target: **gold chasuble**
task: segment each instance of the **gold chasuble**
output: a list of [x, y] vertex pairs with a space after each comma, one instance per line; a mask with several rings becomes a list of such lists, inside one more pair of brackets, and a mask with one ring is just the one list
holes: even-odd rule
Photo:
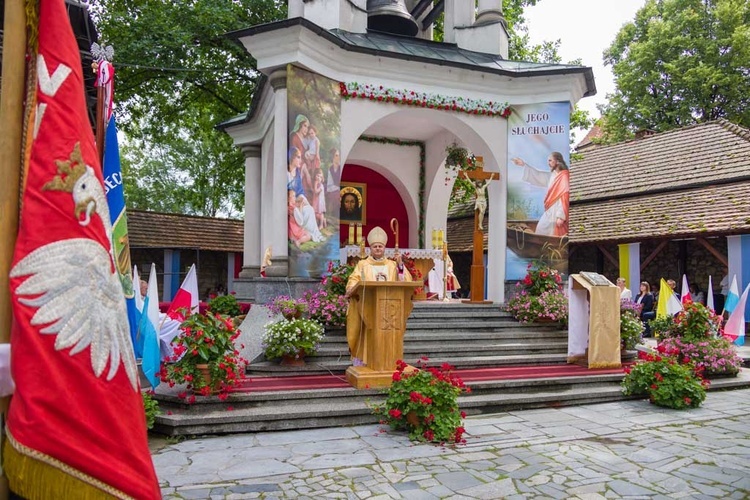
[[[412, 281], [412, 277], [406, 267], [400, 276], [396, 262], [387, 258], [377, 259], [369, 256], [359, 261], [348, 280], [346, 288], [349, 290], [361, 281]], [[352, 358], [361, 360], [366, 365], [368, 360], [364, 358], [364, 346], [362, 334], [362, 319], [359, 313], [359, 296], [351, 296], [347, 312], [347, 340]]]

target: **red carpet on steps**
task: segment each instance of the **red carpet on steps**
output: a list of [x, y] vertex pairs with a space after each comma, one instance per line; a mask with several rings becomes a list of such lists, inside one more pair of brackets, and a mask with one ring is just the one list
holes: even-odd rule
[[[580, 366], [572, 364], [568, 365], [530, 366], [489, 368], [483, 368], [459, 370], [454, 371], [465, 383], [498, 380], [549, 378], [553, 377], [590, 376], [606, 374], [623, 373], [623, 368], [590, 370]], [[231, 391], [245, 393], [252, 392], [277, 391], [334, 388], [346, 388], [350, 387], [346, 380], [344, 372], [339, 374], [270, 377], [251, 377], [244, 379], [242, 383]]]

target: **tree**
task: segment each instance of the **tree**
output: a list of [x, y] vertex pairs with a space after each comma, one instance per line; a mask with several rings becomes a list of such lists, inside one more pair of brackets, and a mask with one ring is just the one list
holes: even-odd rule
[[119, 126], [128, 139], [122, 149], [122, 162], [129, 177], [125, 187], [128, 206], [153, 210], [174, 211], [202, 215], [237, 215], [243, 209], [244, 158], [232, 145], [228, 137], [214, 129], [215, 124], [248, 110], [258, 79], [253, 58], [240, 46], [224, 36], [228, 32], [286, 17], [286, 0], [200, 0], [165, 2], [158, 0], [104, 0], [91, 6], [104, 44], [115, 48], [116, 83], [115, 94]]
[[724, 118], [746, 127], [750, 125], [750, 3], [746, 0], [649, 0], [637, 13], [634, 21], [624, 26], [604, 54], [605, 64], [612, 66], [617, 88], [614, 94], [608, 95], [609, 103], [602, 107], [605, 141], [619, 141], [630, 137], [637, 130], [648, 129], [662, 131], [720, 118]]

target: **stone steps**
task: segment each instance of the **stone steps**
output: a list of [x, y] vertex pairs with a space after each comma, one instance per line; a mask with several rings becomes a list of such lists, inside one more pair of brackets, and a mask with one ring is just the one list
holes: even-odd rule
[[[174, 396], [160, 394], [160, 404], [164, 413], [157, 416], [154, 430], [169, 435], [192, 435], [271, 431], [377, 423], [378, 417], [372, 413], [371, 407], [385, 401], [384, 392], [379, 390], [356, 390], [352, 388], [336, 388], [248, 393], [233, 393], [228, 401], [222, 402], [217, 397], [201, 398], [195, 405], [186, 405]], [[481, 381], [467, 383], [473, 393], [460, 395], [459, 406], [470, 415], [537, 408], [587, 404], [634, 399], [623, 396], [619, 386], [623, 373], [598, 375], [511, 380]], [[744, 369], [738, 378], [723, 378], [712, 381], [709, 391], [750, 387], [750, 370]]]
[[[471, 414], [624, 400], [619, 384], [624, 373], [604, 374], [595, 372], [573, 376], [541, 377], [538, 373], [565, 365], [567, 356], [567, 331], [556, 325], [521, 325], [514, 321], [496, 305], [471, 305], [452, 303], [424, 303], [416, 303], [407, 325], [404, 348], [406, 362], [416, 365], [422, 355], [429, 357], [429, 366], [438, 366], [445, 362], [460, 370], [505, 367], [525, 367], [510, 372], [523, 374], [514, 379], [467, 381], [473, 392], [460, 396], [460, 407]], [[155, 430], [168, 435], [188, 435], [299, 429], [374, 423], [378, 420], [367, 405], [383, 402], [384, 392], [379, 390], [357, 390], [350, 387], [334, 388], [311, 387], [306, 389], [253, 392], [233, 392], [227, 401], [221, 401], [216, 397], [198, 398], [195, 405], [186, 405], [176, 396], [178, 388], [169, 389], [162, 384], [156, 392], [164, 413], [156, 418]], [[292, 376], [317, 375], [334, 375], [320, 379], [345, 381], [344, 371], [351, 364], [344, 330], [329, 331], [317, 355], [309, 357], [304, 367], [282, 367], [278, 361], [252, 362], [247, 374], [254, 377], [286, 377], [292, 383], [296, 383]], [[750, 371], [745, 370], [738, 379], [718, 379], [712, 383], [711, 390], [750, 386]], [[540, 371], [528, 370], [539, 365]]]

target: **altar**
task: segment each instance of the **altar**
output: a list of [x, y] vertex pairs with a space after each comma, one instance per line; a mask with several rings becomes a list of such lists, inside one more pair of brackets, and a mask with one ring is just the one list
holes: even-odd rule
[[[439, 249], [423, 249], [399, 248], [402, 257], [414, 260], [414, 266], [420, 273], [420, 277], [413, 277], [415, 281], [424, 281], [432, 269], [435, 268], [437, 272], [432, 273], [432, 282], [439, 278], [439, 283], [430, 283], [430, 289], [435, 291], [440, 290], [439, 295], [442, 299], [443, 279], [443, 252]], [[357, 245], [348, 245], [340, 249], [340, 262], [353, 262], [361, 257], [361, 248]], [[420, 292], [414, 295], [414, 300], [427, 300], [427, 286], [423, 286]], [[389, 258], [393, 258], [395, 254], [395, 248], [386, 248], [385, 252], [385, 256]], [[369, 247], [364, 247], [365, 256], [369, 256], [370, 251]]]

